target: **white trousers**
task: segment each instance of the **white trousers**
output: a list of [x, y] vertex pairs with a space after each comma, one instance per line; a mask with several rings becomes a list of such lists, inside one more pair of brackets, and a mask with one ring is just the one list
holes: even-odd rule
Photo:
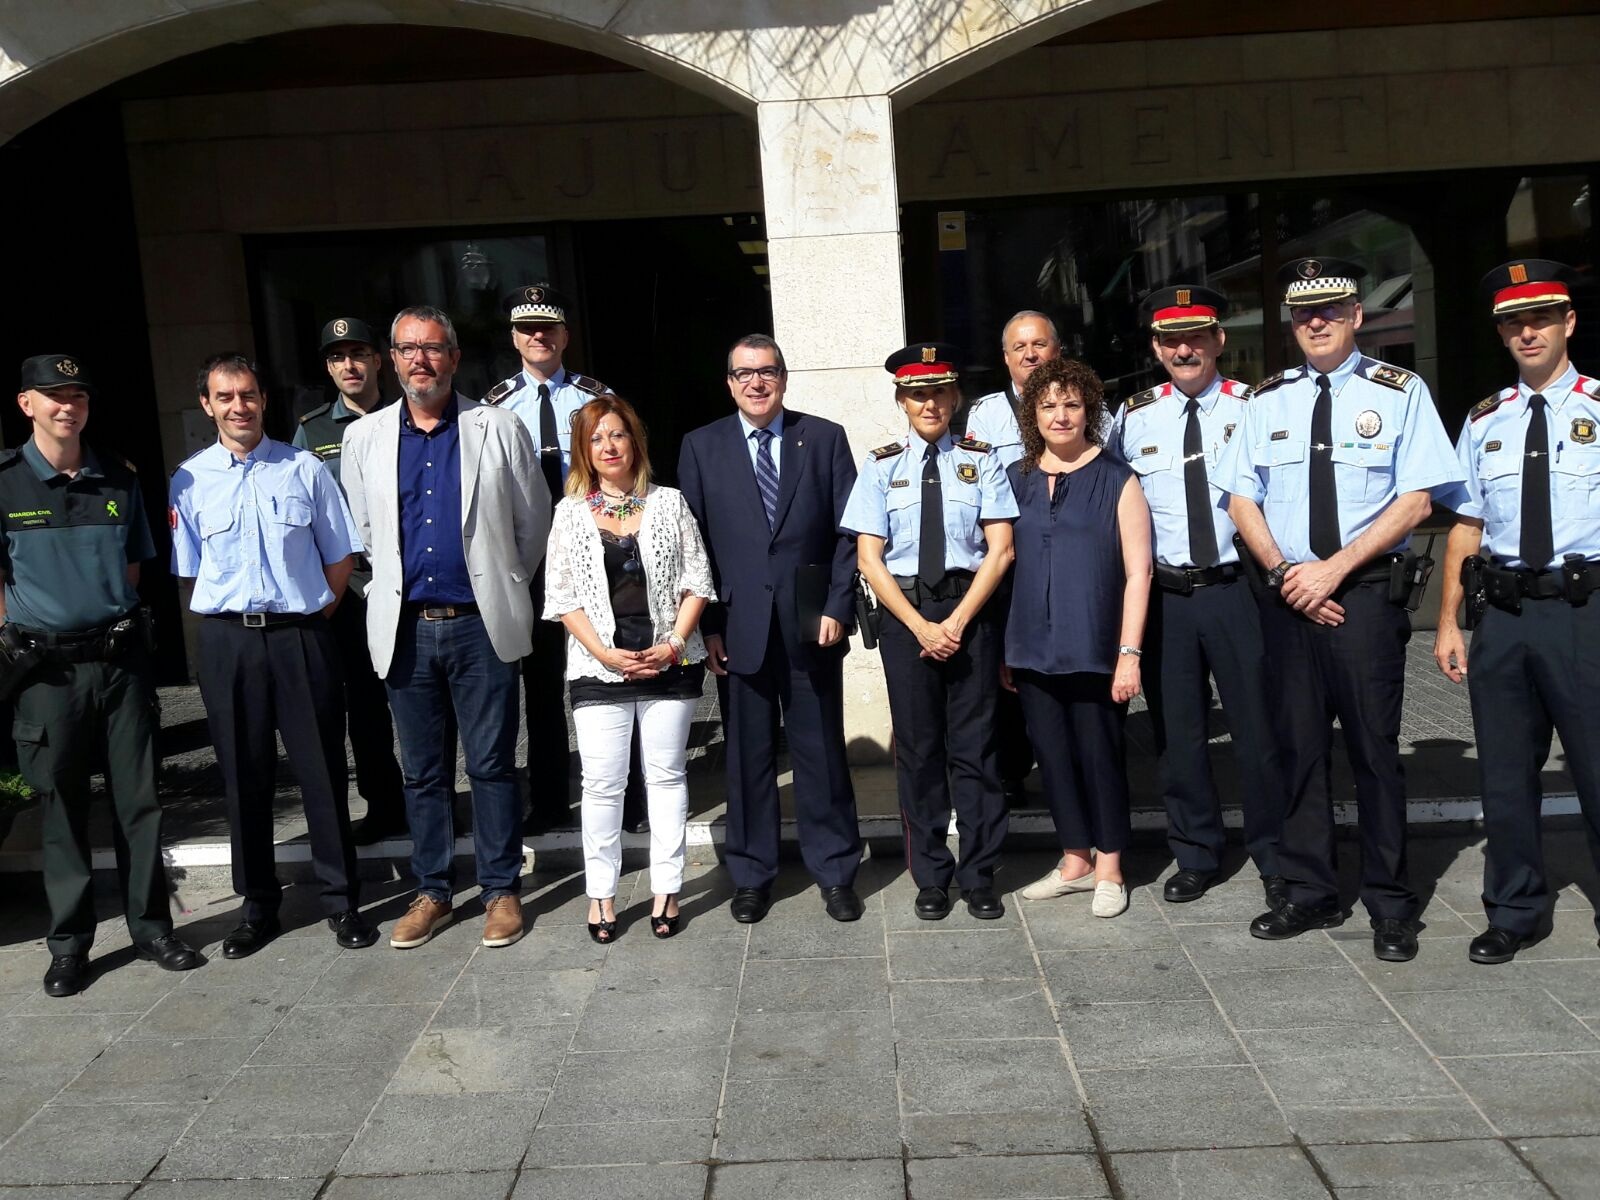
[[694, 699], [668, 697], [608, 704], [587, 704], [572, 710], [582, 766], [582, 833], [588, 897], [600, 899], [616, 896], [621, 865], [621, 828], [633, 730], [637, 723], [647, 794], [650, 841], [651, 887], [654, 894], [676, 894], [681, 888], [684, 867], [687, 794], [685, 763], [688, 735], [696, 705]]

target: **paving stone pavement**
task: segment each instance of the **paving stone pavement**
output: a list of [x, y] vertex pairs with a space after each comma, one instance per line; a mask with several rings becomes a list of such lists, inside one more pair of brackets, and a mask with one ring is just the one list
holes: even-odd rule
[[[1503, 968], [1468, 965], [1465, 945], [1483, 923], [1476, 900], [1482, 847], [1471, 838], [1413, 840], [1413, 873], [1429, 894], [1421, 957], [1407, 965], [1376, 962], [1363, 918], [1277, 946], [1250, 939], [1243, 924], [1261, 905], [1248, 867], [1196, 904], [1169, 906], [1158, 898], [1170, 861], [1150, 851], [1129, 854], [1132, 907], [1118, 920], [1092, 919], [1085, 896], [1032, 904], [1009, 897], [1003, 920], [918, 922], [910, 910], [915, 887], [896, 863], [868, 860], [859, 879], [867, 916], [851, 926], [832, 923], [798, 869], [780, 876], [773, 913], [755, 927], [731, 921], [727, 876], [713, 860], [692, 863], [683, 893], [684, 927], [672, 941], [649, 936], [647, 878], [624, 876], [620, 940], [606, 948], [588, 940], [580, 873], [533, 874], [524, 882], [530, 933], [512, 948], [483, 949], [475, 902], [424, 948], [339, 951], [304, 887], [289, 890], [286, 935], [256, 957], [173, 976], [133, 959], [119, 919], [103, 921], [96, 951], [104, 968], [83, 995], [59, 1001], [41, 995], [43, 907], [20, 887], [0, 910], [0, 1197], [220, 1200], [586, 1200], [1067, 1200], [1309, 1200], [1600, 1197], [1600, 966], [1590, 897], [1600, 896], [1580, 833], [1550, 832], [1546, 842], [1559, 892], [1550, 935]], [[212, 954], [237, 914], [233, 896], [201, 894], [186, 936]], [[1013, 889], [1049, 868], [1049, 855], [1011, 855], [1001, 882]], [[408, 898], [394, 882], [367, 897], [369, 912], [387, 927]]]

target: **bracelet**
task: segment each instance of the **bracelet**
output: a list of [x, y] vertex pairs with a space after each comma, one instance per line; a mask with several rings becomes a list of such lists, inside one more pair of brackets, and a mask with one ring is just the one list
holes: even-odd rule
[[1132, 656], [1138, 658], [1142, 658], [1142, 649], [1127, 645], [1120, 645], [1118, 649], [1119, 656]]

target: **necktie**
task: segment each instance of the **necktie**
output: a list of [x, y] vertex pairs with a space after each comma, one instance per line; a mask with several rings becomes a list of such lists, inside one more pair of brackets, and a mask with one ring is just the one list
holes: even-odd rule
[[1332, 399], [1328, 376], [1320, 373], [1317, 377], [1318, 392], [1311, 423], [1311, 454], [1309, 472], [1309, 539], [1311, 551], [1320, 559], [1327, 560], [1342, 549], [1334, 464], [1331, 457], [1332, 443]]
[[563, 494], [561, 470], [562, 463], [554, 408], [548, 383], [540, 383], [538, 390], [540, 409], [540, 465], [550, 491], [552, 503], [558, 502]]
[[938, 467], [939, 450], [937, 444], [929, 444], [926, 451], [922, 478], [918, 567], [918, 579], [929, 588], [936, 586], [945, 575], [945, 538], [943, 522], [942, 488]]
[[1535, 393], [1530, 398], [1531, 419], [1525, 440], [1522, 482], [1520, 556], [1526, 568], [1536, 571], [1547, 570], [1554, 555], [1551, 502], [1549, 443], [1545, 396]]
[[1190, 555], [1193, 565], [1198, 568], [1207, 568], [1215, 565], [1219, 556], [1207, 477], [1197, 400], [1190, 397], [1185, 408], [1187, 418], [1183, 442], [1185, 487]]
[[756, 459], [756, 478], [767, 520], [770, 530], [775, 523], [779, 489], [778, 473], [771, 451], [771, 444], [775, 436], [769, 428], [754, 431], [758, 444]]

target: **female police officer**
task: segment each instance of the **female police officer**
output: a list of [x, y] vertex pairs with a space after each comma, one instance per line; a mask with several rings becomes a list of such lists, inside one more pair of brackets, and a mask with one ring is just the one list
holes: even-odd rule
[[[956, 349], [943, 343], [919, 343], [904, 348], [885, 361], [911, 428], [905, 437], [869, 453], [847, 504], [840, 528], [858, 536], [858, 567], [887, 612], [880, 643], [895, 735], [898, 798], [906, 831], [908, 867], [920, 888], [914, 909], [919, 918], [938, 921], [949, 913], [948, 886], [954, 874], [972, 917], [996, 919], [1005, 911], [991, 884], [1008, 822], [997, 772], [994, 719], [1000, 654], [998, 626], [985, 606], [1013, 559], [1011, 521], [1019, 512], [1002, 466], [984, 442], [951, 439], [949, 427], [957, 395]], [[957, 865], [945, 841], [953, 797], [962, 857]]]

